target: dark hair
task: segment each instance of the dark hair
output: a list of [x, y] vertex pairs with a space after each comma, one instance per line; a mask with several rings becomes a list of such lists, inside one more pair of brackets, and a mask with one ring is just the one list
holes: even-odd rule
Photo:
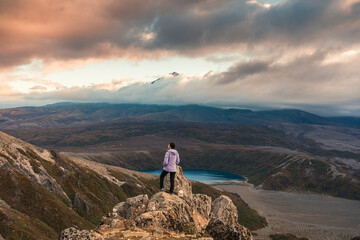
[[175, 143], [171, 142], [169, 143], [171, 144], [169, 144], [172, 149], [175, 149]]

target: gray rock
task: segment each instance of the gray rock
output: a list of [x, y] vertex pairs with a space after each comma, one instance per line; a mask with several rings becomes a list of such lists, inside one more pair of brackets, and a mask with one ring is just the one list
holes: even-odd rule
[[210, 196], [203, 194], [193, 194], [193, 208], [200, 214], [204, 217], [208, 218], [210, 215], [212, 207], [212, 201]]
[[143, 228], [151, 229], [155, 228], [162, 229], [160, 228], [166, 229], [183, 231], [187, 232], [191, 232], [193, 226], [195, 230], [195, 224], [193, 218], [193, 210], [186, 201], [179, 197], [175, 195], [171, 195], [167, 193], [163, 192], [159, 192], [152, 197], [149, 202], [147, 207], [146, 212], [141, 215], [136, 219], [137, 225]]
[[[177, 171], [175, 175], [174, 193], [178, 195], [179, 191], [182, 190], [183, 192], [183, 198], [189, 203], [191, 202], [192, 198], [192, 186], [190, 181], [188, 181], [183, 172], [182, 168], [179, 166], [177, 166]], [[169, 191], [170, 189], [170, 173], [166, 175], [166, 176], [164, 179], [164, 187], [166, 191]]]
[[223, 220], [213, 218], [209, 223], [206, 229], [206, 230], [211, 236], [214, 240], [252, 240], [254, 239], [250, 231], [244, 227], [238, 224], [230, 225], [226, 224]]
[[139, 195], [135, 197], [129, 198], [126, 199], [125, 204], [125, 208], [126, 214], [125, 218], [133, 220], [134, 219], [138, 216], [145, 212], [146, 209], [148, 205], [149, 199], [147, 194], [143, 194], [145, 195]]
[[92, 214], [91, 213], [92, 206], [91, 205], [88, 201], [84, 199], [82, 195], [78, 193], [75, 193], [75, 195], [73, 201], [73, 207], [76, 208], [82, 208], [84, 207], [87, 214], [88, 215]]
[[115, 215], [116, 216], [120, 216], [124, 217], [126, 216], [125, 203], [126, 202], [121, 202], [119, 203], [113, 207], [113, 212]]
[[86, 230], [79, 230], [73, 227], [71, 227], [62, 231], [60, 235], [59, 240], [102, 240], [99, 238], [97, 238], [92, 235], [90, 231]]
[[213, 218], [222, 220], [226, 225], [230, 225], [230, 226], [238, 223], [238, 212], [236, 207], [228, 196], [222, 195], [221, 195], [213, 201], [212, 206], [210, 217]]
[[131, 198], [127, 198], [125, 202], [121, 202], [114, 206], [113, 211], [113, 212], [116, 216], [120, 216], [124, 218], [133, 220], [134, 219], [138, 216], [145, 212], [146, 209], [149, 201], [148, 195], [144, 194], [145, 195], [139, 195]]

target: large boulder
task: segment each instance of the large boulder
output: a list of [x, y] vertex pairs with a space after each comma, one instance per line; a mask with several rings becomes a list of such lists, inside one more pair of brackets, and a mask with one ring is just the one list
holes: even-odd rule
[[145, 195], [139, 195], [134, 197], [128, 198], [127, 198], [125, 202], [122, 202], [116, 205], [113, 209], [113, 213], [115, 213], [115, 215], [120, 216], [124, 218], [133, 220], [138, 216], [145, 212], [149, 201], [148, 194], [143, 194]]
[[207, 218], [209, 217], [211, 212], [212, 206], [212, 201], [210, 196], [203, 194], [194, 194], [193, 197], [193, 205], [192, 203], [194, 210], [195, 210], [201, 215]]
[[126, 215], [125, 202], [121, 202], [117, 204], [113, 207], [113, 214], [114, 216], [118, 216], [125, 217]]
[[228, 196], [222, 195], [221, 195], [213, 201], [212, 205], [211, 209], [212, 208], [210, 216], [211, 218], [220, 219], [226, 224], [230, 226], [238, 223], [238, 212], [236, 207]]
[[224, 221], [220, 219], [212, 218], [207, 227], [206, 230], [211, 236], [214, 240], [230, 240], [228, 239], [235, 240], [254, 240], [250, 231], [244, 227], [238, 224], [229, 225], [224, 222]]
[[139, 227], [148, 229], [155, 228], [172, 230], [176, 230], [186, 232], [196, 232], [195, 224], [193, 218], [193, 210], [187, 202], [183, 199], [175, 195], [171, 195], [165, 192], [161, 192], [154, 195], [150, 200], [147, 208], [145, 213], [141, 214], [136, 220], [138, 228]]
[[238, 212], [236, 207], [228, 196], [222, 195], [213, 201], [211, 209], [210, 217], [211, 219], [206, 228], [206, 230], [211, 236], [215, 240], [225, 240], [229, 239], [236, 240], [253, 240], [253, 238], [250, 231], [244, 227], [238, 224]]
[[[182, 168], [179, 166], [177, 166], [177, 171], [175, 175], [174, 186], [174, 193], [178, 195], [181, 189], [183, 192], [183, 197], [188, 203], [191, 202], [192, 196], [192, 186], [190, 181], [188, 181], [183, 172]], [[170, 173], [169, 173], [165, 176], [164, 181], [164, 187], [166, 191], [169, 191], [170, 189]]]
[[211, 197], [204, 194], [194, 194], [193, 197], [192, 205], [193, 213], [193, 219], [198, 230], [201, 231], [206, 228], [206, 227], [210, 220], [211, 206], [211, 201], [212, 203]]

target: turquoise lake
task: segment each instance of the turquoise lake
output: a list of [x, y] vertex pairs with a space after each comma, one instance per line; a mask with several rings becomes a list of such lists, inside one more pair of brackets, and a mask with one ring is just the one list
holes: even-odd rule
[[[208, 184], [212, 184], [217, 182], [232, 181], [240, 181], [244, 180], [244, 178], [240, 176], [224, 172], [218, 171], [209, 170], [189, 169], [183, 169], [184, 175], [185, 175], [187, 179], [202, 182]], [[145, 170], [140, 172], [142, 172], [149, 173], [157, 175], [161, 174], [162, 170], [157, 169], [155, 170]]]

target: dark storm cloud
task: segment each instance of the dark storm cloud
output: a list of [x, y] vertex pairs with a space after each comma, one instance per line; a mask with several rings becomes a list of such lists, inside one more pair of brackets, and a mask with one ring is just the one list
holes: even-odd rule
[[160, 0], [152, 1], [129, 0], [125, 1], [87, 1], [83, 0], [50, 2], [43, 0], [2, 0], [0, 10], [0, 66], [11, 66], [26, 62], [33, 58], [60, 60], [96, 58], [149, 58], [158, 56], [165, 52], [174, 54], [197, 55], [207, 55], [228, 48], [232, 51], [239, 51], [245, 48], [260, 47], [264, 44], [276, 43], [278, 45], [300, 47], [304, 45], [342, 47], [343, 43], [350, 44], [357, 43], [360, 35], [360, 6], [356, 1], [324, 0], [288, 0], [268, 8], [255, 3], [241, 0], [220, 1], [214, 0], [192, 1], [183, 0], [171, 1]]

